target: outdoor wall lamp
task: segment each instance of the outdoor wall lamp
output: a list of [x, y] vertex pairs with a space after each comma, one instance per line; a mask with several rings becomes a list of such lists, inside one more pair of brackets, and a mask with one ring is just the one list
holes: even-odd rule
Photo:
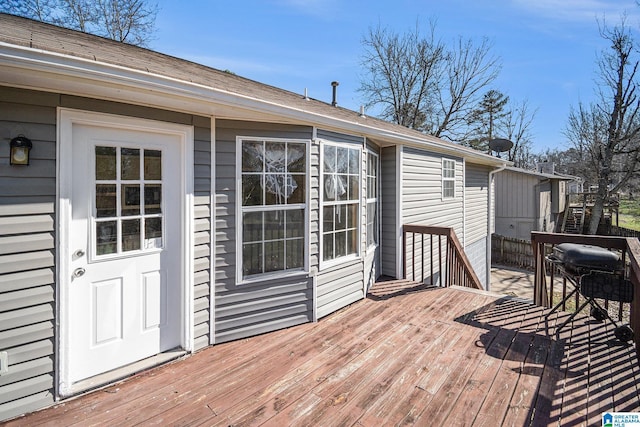
[[29, 165], [29, 153], [32, 146], [31, 140], [27, 138], [23, 135], [19, 135], [10, 141], [10, 165]]

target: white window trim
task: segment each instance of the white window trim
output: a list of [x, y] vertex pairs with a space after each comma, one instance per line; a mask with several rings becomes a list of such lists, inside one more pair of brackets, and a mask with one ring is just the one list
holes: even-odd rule
[[[456, 199], [457, 195], [456, 192], [456, 173], [457, 163], [455, 159], [442, 158], [441, 169], [441, 198], [443, 201]], [[454, 177], [445, 177], [444, 170], [445, 172], [445, 163], [451, 162], [453, 163], [453, 167]], [[444, 185], [445, 182], [453, 182], [453, 196], [445, 196], [444, 191], [445, 190]]]
[[318, 255], [319, 263], [319, 269], [321, 270], [353, 261], [362, 260], [364, 254], [362, 248], [362, 243], [359, 239], [358, 249], [356, 254], [351, 254], [341, 257], [329, 260], [323, 260], [324, 246], [324, 206], [325, 204], [323, 187], [324, 177], [324, 146], [327, 145], [352, 149], [356, 149], [360, 151], [360, 161], [359, 180], [360, 184], [358, 202], [359, 207], [358, 211], [357, 228], [359, 236], [362, 231], [362, 227], [363, 209], [366, 209], [366, 203], [363, 207], [363, 200], [366, 200], [366, 195], [361, 194], [364, 187], [362, 180], [363, 176], [362, 166], [363, 160], [364, 147], [352, 144], [318, 139], [320, 152], [319, 161], [319, 227], [319, 251]]
[[[310, 231], [309, 227], [310, 211], [310, 152], [311, 140], [307, 139], [283, 138], [279, 138], [256, 136], [236, 136], [236, 160], [235, 164], [236, 170], [235, 174], [236, 178], [235, 186], [236, 198], [236, 284], [241, 285], [267, 281], [277, 279], [301, 276], [306, 276], [309, 274], [310, 256]], [[242, 271], [242, 244], [243, 234], [242, 219], [244, 210], [242, 204], [242, 142], [246, 140], [277, 142], [300, 143], [305, 144], [306, 167], [305, 176], [305, 192], [306, 196], [304, 204], [284, 205], [292, 208], [296, 206], [300, 207], [304, 206], [304, 246], [306, 250], [302, 269], [295, 269], [264, 273], [250, 276], [245, 278]], [[246, 211], [255, 211], [280, 210], [282, 205], [273, 205], [266, 207], [260, 207], [250, 208]]]
[[[377, 243], [372, 244], [368, 244], [369, 236], [366, 236], [366, 242], [367, 252], [374, 250], [380, 245], [381, 231], [381, 224], [380, 187], [380, 155], [374, 151], [366, 149], [364, 154], [367, 155], [367, 169], [366, 173], [367, 191], [365, 205], [366, 227], [366, 232], [368, 232], [368, 224], [369, 220], [368, 215], [368, 204], [375, 202], [376, 204], [376, 209], [378, 216], [378, 223], [375, 232], [377, 235]], [[369, 160], [368, 155], [374, 156], [377, 164], [376, 187], [376, 193], [375, 198], [368, 198], [368, 180], [369, 176], [368, 172]]]

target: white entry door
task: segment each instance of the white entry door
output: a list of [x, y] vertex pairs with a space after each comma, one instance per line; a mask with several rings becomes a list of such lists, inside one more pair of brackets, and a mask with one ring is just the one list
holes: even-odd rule
[[167, 133], [85, 124], [73, 124], [71, 146], [72, 160], [70, 178], [70, 211], [66, 291], [65, 330], [68, 349], [65, 364], [67, 388], [75, 383], [180, 346], [184, 322], [183, 302], [183, 212], [184, 194], [182, 171], [183, 153], [181, 137]]

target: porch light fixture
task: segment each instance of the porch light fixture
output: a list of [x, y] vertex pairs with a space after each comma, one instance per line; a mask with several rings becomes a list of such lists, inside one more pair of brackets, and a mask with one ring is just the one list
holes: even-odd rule
[[31, 140], [27, 138], [23, 135], [19, 135], [10, 141], [10, 165], [29, 165], [29, 153], [32, 146]]

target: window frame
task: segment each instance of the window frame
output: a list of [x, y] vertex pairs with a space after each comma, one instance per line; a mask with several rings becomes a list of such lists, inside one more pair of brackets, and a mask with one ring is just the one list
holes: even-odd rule
[[362, 227], [363, 207], [363, 200], [366, 200], [366, 195], [361, 194], [364, 187], [362, 180], [363, 178], [363, 158], [364, 146], [343, 142], [320, 140], [319, 145], [320, 156], [319, 157], [319, 219], [319, 269], [323, 269], [342, 264], [350, 261], [362, 259], [363, 255], [362, 244], [362, 238], [358, 237], [356, 248], [357, 252], [326, 260], [324, 258], [324, 237], [325, 233], [324, 226], [324, 208], [328, 205], [334, 206], [354, 204], [354, 200], [342, 201], [326, 201], [324, 195], [324, 168], [325, 146], [332, 146], [338, 148], [343, 148], [358, 151], [358, 165], [359, 169], [358, 173], [359, 191], [357, 201], [357, 207], [356, 236], [361, 236]]
[[[235, 187], [236, 195], [236, 281], [238, 285], [260, 282], [267, 280], [305, 275], [309, 275], [310, 255], [309, 251], [310, 233], [309, 225], [310, 211], [310, 153], [311, 139], [266, 137], [262, 136], [244, 136], [236, 136], [236, 183]], [[285, 204], [275, 204], [269, 205], [265, 204], [253, 206], [242, 206], [243, 195], [242, 182], [243, 173], [242, 168], [242, 147], [244, 141], [251, 141], [304, 144], [305, 148], [305, 199], [303, 203]], [[305, 252], [303, 256], [303, 266], [299, 268], [282, 270], [260, 273], [244, 276], [243, 269], [243, 239], [244, 213], [255, 212], [271, 212], [304, 209], [303, 220], [304, 224], [303, 231], [303, 245]]]
[[[457, 164], [456, 159], [442, 158], [441, 169], [441, 196], [442, 200], [450, 200], [456, 198], [456, 170]], [[445, 183], [452, 183], [453, 186], [452, 191], [452, 195], [445, 194], [445, 191], [449, 189], [445, 188], [445, 187]], [[454, 176], [447, 176], [447, 171], [451, 171]], [[452, 167], [447, 167], [446, 164], [448, 163], [452, 164]]]
[[[366, 234], [366, 247], [368, 251], [374, 249], [380, 245], [381, 232], [380, 216], [381, 212], [380, 211], [380, 155], [376, 152], [368, 149], [364, 151], [367, 158], [367, 166], [366, 175], [367, 191], [365, 205], [366, 227], [365, 226]], [[369, 238], [368, 234], [369, 228], [369, 210], [368, 208], [370, 203], [375, 203], [375, 208], [378, 221], [374, 223], [375, 243], [369, 245]], [[369, 178], [372, 177], [375, 179], [376, 183], [375, 197], [371, 198], [369, 196]], [[370, 156], [375, 158], [376, 170], [376, 176], [369, 175], [369, 168]]]

